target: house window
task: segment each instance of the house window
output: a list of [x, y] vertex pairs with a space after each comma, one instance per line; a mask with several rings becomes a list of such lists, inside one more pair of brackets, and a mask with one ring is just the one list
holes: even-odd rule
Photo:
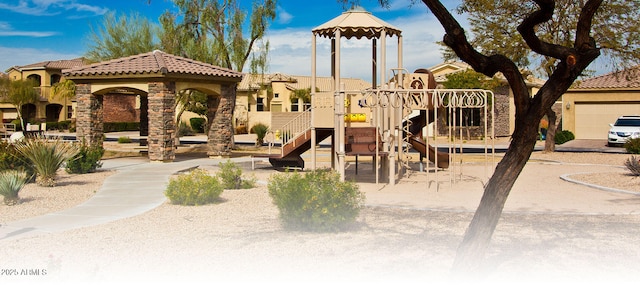
[[257, 98], [257, 105], [256, 110], [259, 111], [264, 111], [264, 98]]
[[274, 98], [279, 98], [279, 93], [274, 93]]
[[291, 100], [291, 110], [292, 112], [296, 112], [300, 111], [298, 109], [298, 101], [299, 99], [297, 98], [295, 98]]
[[73, 107], [71, 106], [67, 106], [67, 115], [66, 119], [70, 119], [73, 118]]

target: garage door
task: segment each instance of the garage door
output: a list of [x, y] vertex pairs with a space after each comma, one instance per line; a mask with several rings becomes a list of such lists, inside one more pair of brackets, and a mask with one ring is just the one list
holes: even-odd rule
[[610, 124], [614, 123], [619, 116], [626, 115], [640, 115], [640, 102], [618, 103], [584, 103], [576, 102], [575, 105], [575, 135], [577, 139], [606, 139]]

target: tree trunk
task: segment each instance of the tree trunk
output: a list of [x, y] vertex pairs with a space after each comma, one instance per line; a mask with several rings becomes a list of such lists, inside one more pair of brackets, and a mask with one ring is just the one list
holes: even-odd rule
[[549, 109], [546, 114], [548, 119], [548, 125], [545, 144], [545, 148], [544, 151], [547, 152], [554, 152], [555, 150], [555, 135], [557, 128], [556, 122], [557, 118], [555, 111], [551, 109]]
[[516, 180], [526, 164], [534, 148], [537, 138], [537, 125], [526, 125], [524, 126], [516, 126], [516, 130], [522, 130], [521, 135], [515, 135], [504, 157], [497, 166], [494, 173], [486, 186], [479, 205], [460, 245], [452, 269], [452, 279], [472, 281], [479, 276], [485, 253], [490, 243], [494, 231], [497, 225], [508, 196]]

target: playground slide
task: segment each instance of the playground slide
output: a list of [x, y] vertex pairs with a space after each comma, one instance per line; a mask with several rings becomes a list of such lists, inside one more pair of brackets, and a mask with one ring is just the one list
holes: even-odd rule
[[423, 140], [416, 136], [412, 136], [408, 139], [413, 148], [424, 156], [426, 156], [427, 150], [429, 151], [428, 157], [431, 162], [436, 163], [439, 168], [449, 168], [449, 154], [441, 151], [436, 151], [435, 147], [426, 144]]
[[[428, 113], [425, 111], [421, 111], [419, 115], [409, 119], [408, 121], [411, 121], [409, 142], [415, 150], [419, 152], [422, 155], [428, 157], [431, 162], [436, 163], [436, 156], [437, 158], [437, 166], [440, 168], [449, 168], [449, 154], [445, 152], [437, 151], [435, 147], [428, 145], [423, 141], [421, 137], [422, 129], [425, 125], [425, 117]], [[428, 156], [427, 151], [429, 151]]]

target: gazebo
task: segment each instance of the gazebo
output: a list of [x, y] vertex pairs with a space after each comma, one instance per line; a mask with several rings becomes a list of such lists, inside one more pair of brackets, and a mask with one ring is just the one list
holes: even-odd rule
[[242, 73], [201, 62], [169, 54], [158, 50], [151, 52], [107, 61], [62, 71], [64, 76], [76, 84], [76, 96], [77, 104], [76, 127], [77, 139], [90, 143], [102, 143], [103, 133], [103, 99], [105, 95], [122, 96], [140, 96], [140, 136], [147, 136], [149, 160], [159, 162], [172, 162], [175, 158], [175, 147], [176, 131], [175, 122], [176, 94], [183, 90], [197, 90], [208, 95], [208, 134], [209, 156], [229, 156], [233, 145], [233, 133], [232, 118], [235, 105], [236, 87], [243, 77]]
[[[377, 86], [378, 71], [382, 83], [387, 82], [386, 73], [386, 38], [396, 36], [398, 40], [397, 44], [398, 48], [398, 70], [402, 69], [402, 39], [401, 30], [374, 16], [369, 12], [360, 7], [356, 7], [313, 29], [312, 48], [312, 72], [311, 89], [313, 93], [316, 89], [316, 37], [319, 36], [331, 39], [331, 76], [334, 82], [333, 88], [334, 92], [334, 125], [335, 133], [333, 137], [335, 149], [333, 154], [334, 168], [338, 170], [344, 180], [345, 160], [345, 124], [344, 119], [345, 111], [345, 96], [341, 89], [340, 48], [340, 41], [342, 37], [349, 39], [354, 37], [358, 39], [364, 38], [372, 40], [372, 86], [375, 90]], [[390, 151], [389, 176], [392, 177], [395, 170], [395, 156]], [[315, 169], [316, 163], [315, 148], [312, 148], [312, 164]], [[316, 112], [312, 112], [313, 128], [318, 127], [317, 120], [314, 116]], [[312, 130], [312, 145], [316, 145], [315, 130]], [[378, 47], [377, 40], [380, 39], [380, 61], [377, 56]], [[395, 125], [393, 121], [383, 123], [388, 124], [385, 129]], [[402, 82], [401, 77], [397, 82]], [[390, 179], [392, 184], [394, 179]], [[322, 107], [317, 105], [314, 107]]]

